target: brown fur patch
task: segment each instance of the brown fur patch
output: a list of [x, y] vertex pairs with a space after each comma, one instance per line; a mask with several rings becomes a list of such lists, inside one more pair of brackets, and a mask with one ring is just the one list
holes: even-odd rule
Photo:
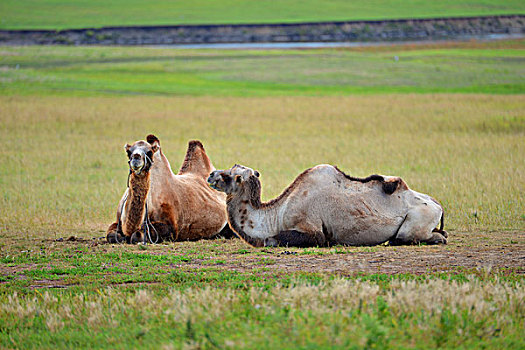
[[108, 227], [106, 234], [106, 238], [107, 242], [112, 244], [115, 243], [119, 243], [124, 242], [127, 240], [122, 236], [121, 232], [118, 232], [118, 224], [119, 223], [115, 222]]
[[168, 239], [174, 241], [178, 240], [178, 230], [176, 225], [176, 221], [173, 212], [173, 208], [170, 204], [166, 203], [160, 203], [158, 214], [162, 221], [170, 230], [169, 234], [169, 238], [164, 237], [166, 236], [160, 235], [164, 239]]
[[152, 241], [156, 241], [155, 235], [156, 237], [157, 233], [159, 237], [159, 242], [165, 240], [173, 240], [174, 234], [173, 236], [174, 231], [173, 227], [170, 225], [163, 222], [153, 222], [152, 225], [154, 227], [150, 227], [150, 234], [152, 237]]
[[111, 224], [108, 228], [106, 232], [107, 234], [111, 232], [117, 232], [118, 224], [119, 223], [115, 222]]
[[357, 208], [353, 210], [351, 210], [348, 212], [352, 215], [350, 216], [359, 217], [365, 217], [366, 215], [366, 213], [361, 210]]
[[123, 222], [122, 230], [125, 235], [129, 237], [135, 232], [140, 230], [143, 220], [145, 208], [146, 198], [149, 191], [150, 181], [150, 173], [148, 172], [143, 176], [138, 176], [133, 173], [130, 176], [129, 184], [130, 194], [125, 204], [127, 215]]

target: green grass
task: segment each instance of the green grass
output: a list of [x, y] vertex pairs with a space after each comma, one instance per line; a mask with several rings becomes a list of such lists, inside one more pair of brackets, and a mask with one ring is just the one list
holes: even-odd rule
[[519, 0], [492, 1], [488, 0], [433, 1], [419, 0], [372, 0], [364, 2], [343, 0], [317, 1], [308, 0], [304, 1], [291, 0], [281, 1], [260, 0], [255, 1], [215, 0], [201, 0], [189, 2], [173, 1], [154, 1], [120, 0], [116, 1], [86, 0], [67, 1], [61, 0], [46, 1], [30, 0], [3, 0], [0, 4], [0, 29], [55, 29], [134, 25], [216, 24], [251, 23], [275, 23], [315, 21], [335, 21], [373, 19], [417, 18], [511, 14], [525, 14], [525, 5]]
[[236, 96], [331, 95], [394, 93], [431, 93], [444, 92], [467, 93], [525, 93], [525, 40], [482, 44], [476, 43], [427, 45], [422, 47], [406, 45], [383, 48], [354, 49], [292, 50], [250, 51], [246, 50], [186, 50], [142, 48], [58, 47], [5, 47], [0, 50], [0, 94], [89, 95], [201, 95]]
[[314, 282], [299, 278], [283, 283], [272, 280], [272, 285], [237, 288], [223, 287], [218, 294], [214, 287], [172, 288], [162, 293], [146, 289], [126, 292], [119, 288], [110, 288], [89, 293], [70, 293], [39, 292], [31, 296], [16, 294], [0, 297], [0, 343], [2, 347], [31, 348], [36, 347], [71, 348], [127, 348], [131, 347], [152, 348], [245, 348], [249, 349], [306, 348], [364, 349], [373, 348], [403, 349], [408, 347], [473, 349], [483, 347], [521, 348], [525, 344], [521, 335], [524, 311], [523, 300], [523, 282], [512, 283], [501, 280], [493, 281], [472, 276], [461, 282], [437, 278], [415, 279], [391, 278], [383, 284], [357, 279], [321, 279]]

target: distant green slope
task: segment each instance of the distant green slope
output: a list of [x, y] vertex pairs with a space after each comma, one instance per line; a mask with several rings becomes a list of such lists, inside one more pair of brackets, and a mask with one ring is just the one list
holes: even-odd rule
[[115, 47], [56, 47], [52, 46], [2, 47], [0, 52], [0, 95], [25, 94], [108, 95], [198, 95], [221, 96], [345, 95], [357, 93], [433, 93], [437, 92], [488, 93], [525, 93], [525, 40], [482, 44], [470, 43], [440, 46], [436, 45], [425, 47], [397, 46], [357, 50], [335, 49], [312, 50], [190, 50]]
[[246, 1], [232, 0], [152, 1], [134, 0], [77, 0], [73, 1], [59, 0], [0, 0], [0, 29], [57, 29], [114, 26], [147, 25], [206, 24], [243, 23], [272, 23], [318, 21], [340, 21], [345, 20], [446, 17], [506, 14], [525, 14], [525, 0], [442, 0], [438, 1], [420, 0], [370, 0], [364, 1], [332, 0], [250, 0]]

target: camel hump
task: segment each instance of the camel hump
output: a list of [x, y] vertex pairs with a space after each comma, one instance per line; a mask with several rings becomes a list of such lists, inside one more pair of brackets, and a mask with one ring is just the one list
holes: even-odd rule
[[398, 189], [402, 190], [406, 190], [409, 188], [408, 187], [404, 181], [399, 177], [384, 176], [384, 182], [383, 180], [382, 185], [383, 191], [387, 194], [392, 194]]
[[178, 174], [180, 175], [192, 173], [201, 175], [207, 177], [214, 169], [210, 160], [206, 154], [204, 147], [200, 141], [196, 140], [189, 141], [187, 152], [184, 160]]

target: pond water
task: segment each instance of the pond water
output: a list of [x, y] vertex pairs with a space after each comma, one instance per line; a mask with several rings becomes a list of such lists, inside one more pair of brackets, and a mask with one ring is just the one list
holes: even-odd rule
[[508, 39], [515, 39], [524, 38], [525, 35], [519, 34], [491, 34], [492, 35], [458, 37], [453, 39], [413, 41], [399, 41], [377, 42], [278, 42], [256, 43], [225, 43], [191, 44], [163, 45], [148, 46], [155, 48], [197, 49], [302, 49], [325, 48], [352, 47], [383, 46], [388, 45], [411, 44], [424, 44], [442, 42], [475, 40], [484, 41]]

